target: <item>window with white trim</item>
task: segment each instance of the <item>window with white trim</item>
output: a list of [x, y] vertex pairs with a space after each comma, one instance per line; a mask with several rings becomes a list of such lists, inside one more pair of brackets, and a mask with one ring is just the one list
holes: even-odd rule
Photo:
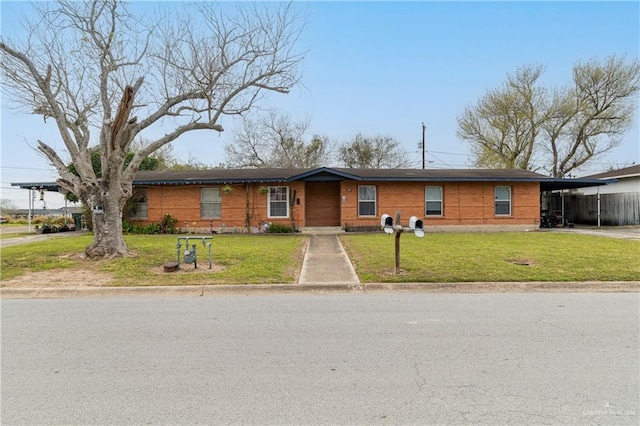
[[148, 219], [148, 212], [147, 189], [135, 189], [133, 193], [132, 198], [133, 208], [129, 215], [129, 219], [140, 220]]
[[201, 202], [200, 206], [201, 214], [201, 218], [221, 218], [221, 207], [222, 201], [221, 196], [221, 192], [220, 188], [201, 188]]
[[270, 186], [269, 190], [268, 217], [271, 218], [284, 218], [289, 217], [289, 194], [288, 187], [284, 186]]
[[376, 186], [358, 186], [358, 216], [376, 216]]
[[425, 216], [443, 216], [443, 186], [425, 186]]
[[495, 196], [495, 215], [506, 216], [511, 215], [511, 186], [497, 186], [494, 188]]

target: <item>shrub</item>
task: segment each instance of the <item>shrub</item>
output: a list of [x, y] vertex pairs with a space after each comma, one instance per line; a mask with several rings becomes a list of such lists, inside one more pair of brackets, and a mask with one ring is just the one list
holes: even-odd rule
[[145, 225], [141, 225], [133, 223], [127, 221], [123, 221], [123, 232], [129, 234], [172, 234], [177, 233], [176, 225], [178, 220], [167, 213], [160, 222]]
[[49, 222], [53, 225], [60, 226], [75, 224], [71, 217], [66, 217], [66, 222], [64, 217], [58, 217], [53, 219]]
[[267, 229], [267, 233], [292, 233], [294, 229], [290, 226], [279, 224], [270, 224], [268, 228]]
[[165, 234], [174, 234], [177, 232], [176, 227], [178, 220], [170, 215], [171, 214], [166, 214], [163, 218], [158, 224], [160, 231], [160, 233]]

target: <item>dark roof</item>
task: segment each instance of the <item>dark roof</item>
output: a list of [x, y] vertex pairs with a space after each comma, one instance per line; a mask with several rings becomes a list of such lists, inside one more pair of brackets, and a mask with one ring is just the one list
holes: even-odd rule
[[616, 170], [601, 173], [587, 176], [584, 178], [596, 179], [619, 178], [631, 177], [635, 177], [640, 176], [640, 164], [638, 164]]
[[588, 179], [584, 178], [578, 179], [552, 178], [546, 178], [540, 181], [541, 189], [543, 191], [554, 191], [561, 190], [582, 188], [596, 186], [600, 186], [615, 182], [615, 180], [610, 180]]
[[[405, 182], [487, 181], [496, 182], [539, 182], [543, 191], [603, 185], [609, 182], [597, 179], [570, 179], [550, 178], [534, 172], [516, 169], [366, 169], [321, 167], [304, 169], [225, 169], [174, 171], [138, 171], [133, 182], [135, 186], [158, 185], [179, 185], [257, 183], [283, 183], [297, 181], [324, 181], [339, 180]], [[11, 184], [22, 188], [43, 187], [48, 190], [57, 190], [57, 184], [50, 183], [15, 183]]]
[[503, 181], [539, 180], [545, 177], [544, 176], [534, 172], [524, 170], [512, 169], [348, 169], [345, 168], [341, 169], [334, 169], [343, 173], [352, 174], [357, 176], [362, 180], [409, 181], [421, 181], [425, 180], [432, 181]]
[[180, 184], [226, 184], [250, 182], [268, 183], [297, 181], [301, 180], [312, 181], [346, 180], [367, 181], [423, 181], [428, 182], [467, 181], [520, 182], [540, 182], [542, 191], [547, 191], [603, 185], [609, 182], [595, 179], [570, 179], [550, 178], [534, 172], [517, 169], [377, 169], [331, 168], [323, 167], [310, 169], [224, 169], [181, 171], [167, 171], [161, 172], [145, 171], [138, 172], [134, 181], [135, 185]]
[[323, 167], [311, 169], [222, 169], [179, 171], [141, 171], [137, 173], [134, 180], [134, 184], [178, 184], [217, 183], [274, 182], [288, 182], [302, 180], [331, 180], [338, 179], [342, 180], [375, 181], [519, 181], [543, 180], [544, 176], [530, 171], [511, 169], [375, 169], [329, 168]]
[[255, 182], [286, 182], [291, 177], [309, 170], [310, 169], [289, 169], [257, 168], [255, 169], [211, 169], [207, 170], [163, 171], [140, 171], [136, 173], [134, 180], [134, 184], [141, 185], [164, 184], [168, 185], [177, 184], [209, 184], [213, 183], [224, 184]]

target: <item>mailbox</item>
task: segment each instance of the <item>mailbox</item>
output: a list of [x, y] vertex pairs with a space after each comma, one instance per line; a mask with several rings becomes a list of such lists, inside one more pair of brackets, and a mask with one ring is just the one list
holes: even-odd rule
[[384, 213], [381, 217], [381, 226], [385, 233], [387, 234], [391, 234], [394, 232], [393, 227], [393, 218], [389, 215]]
[[410, 217], [409, 227], [414, 231], [414, 235], [417, 237], [423, 237], [424, 235], [424, 225], [422, 220], [415, 216]]

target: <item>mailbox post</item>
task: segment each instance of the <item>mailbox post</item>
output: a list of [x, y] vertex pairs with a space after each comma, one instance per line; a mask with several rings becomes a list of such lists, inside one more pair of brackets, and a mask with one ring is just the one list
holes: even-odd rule
[[401, 210], [396, 210], [395, 223], [389, 214], [383, 214], [381, 217], [381, 227], [386, 234], [395, 234], [395, 260], [394, 273], [397, 274], [400, 272], [400, 240], [401, 236], [404, 231], [413, 232], [415, 236], [420, 238], [424, 236], [424, 228], [423, 221], [415, 216], [410, 217], [410, 224], [408, 228], [403, 227], [400, 223], [401, 217]]
[[400, 225], [401, 211], [397, 210], [396, 213], [396, 220], [394, 225], [395, 239], [395, 256], [394, 273], [399, 275], [400, 271], [400, 240], [401, 236], [404, 231], [403, 227]]

